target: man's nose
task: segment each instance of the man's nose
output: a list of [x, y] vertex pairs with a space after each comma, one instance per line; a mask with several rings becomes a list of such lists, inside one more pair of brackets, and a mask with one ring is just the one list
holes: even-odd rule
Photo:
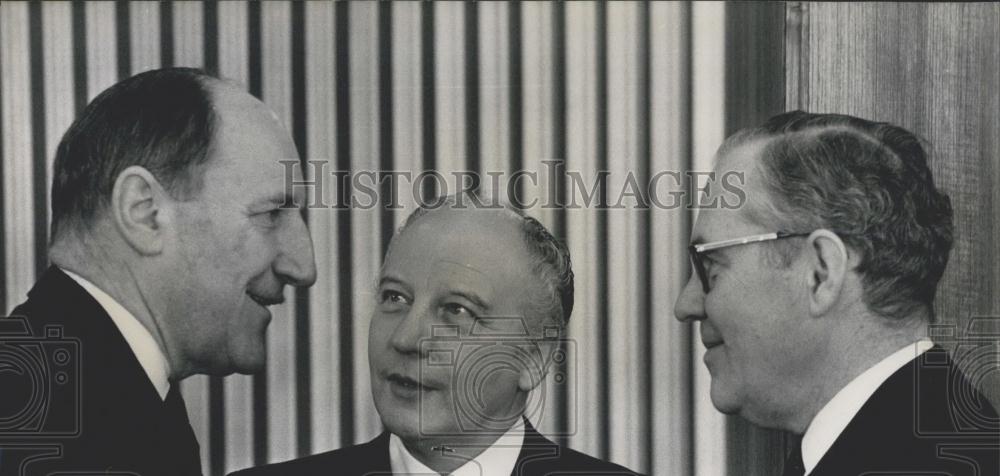
[[429, 335], [432, 323], [432, 317], [425, 306], [414, 305], [410, 310], [402, 319], [394, 330], [390, 340], [391, 346], [397, 351], [403, 354], [412, 354], [419, 355], [426, 351], [421, 349], [422, 344]]
[[311, 286], [316, 280], [316, 267], [312, 240], [307, 227], [301, 215], [297, 214], [285, 233], [279, 237], [279, 252], [274, 264], [274, 271], [283, 281], [294, 286]]
[[693, 273], [682, 289], [675, 303], [674, 310], [675, 317], [682, 322], [687, 322], [693, 320], [703, 320], [706, 318], [704, 310], [704, 300], [705, 296], [700, 283], [696, 276]]

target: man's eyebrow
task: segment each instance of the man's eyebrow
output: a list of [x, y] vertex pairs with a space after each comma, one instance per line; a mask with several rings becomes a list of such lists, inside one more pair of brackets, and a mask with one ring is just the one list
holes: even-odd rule
[[400, 279], [394, 276], [391, 275], [387, 276], [381, 276], [377, 283], [377, 287], [380, 288], [387, 284], [396, 284], [400, 286], [405, 287], [405, 283]]
[[490, 310], [490, 306], [486, 299], [483, 298], [479, 295], [472, 291], [464, 290], [454, 290], [449, 293], [451, 294], [459, 296], [471, 302], [482, 309], [486, 311]]
[[301, 208], [302, 206], [297, 202], [292, 194], [282, 192], [278, 192], [262, 198], [254, 202], [255, 205], [275, 205], [282, 208]]

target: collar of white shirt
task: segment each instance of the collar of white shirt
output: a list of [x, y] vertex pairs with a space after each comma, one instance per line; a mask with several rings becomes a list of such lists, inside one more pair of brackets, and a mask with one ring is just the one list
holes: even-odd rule
[[[515, 425], [495, 441], [491, 446], [474, 458], [450, 473], [451, 476], [510, 476], [514, 469], [523, 446], [524, 434], [524, 426], [522, 422]], [[391, 433], [389, 447], [390, 461], [393, 474], [400, 475], [438, 475], [439, 473], [429, 468], [418, 460], [408, 451], [400, 438]]]
[[169, 389], [169, 364], [164, 354], [150, 332], [126, 309], [117, 301], [105, 292], [89, 281], [73, 272], [59, 268], [87, 291], [101, 306], [110, 317], [124, 338], [157, 391], [161, 399], [165, 399]]
[[812, 471], [849, 423], [867, 401], [884, 382], [902, 367], [934, 346], [930, 340], [921, 340], [906, 346], [884, 359], [861, 374], [840, 390], [815, 416], [809, 425], [802, 439], [802, 455], [806, 476]]

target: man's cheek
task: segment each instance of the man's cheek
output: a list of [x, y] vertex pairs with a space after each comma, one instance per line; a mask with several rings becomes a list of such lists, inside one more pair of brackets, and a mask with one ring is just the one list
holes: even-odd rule
[[380, 361], [379, 357], [388, 347], [388, 338], [391, 334], [391, 330], [384, 321], [385, 318], [375, 315], [372, 319], [369, 331], [369, 337], [370, 359], [374, 364]]

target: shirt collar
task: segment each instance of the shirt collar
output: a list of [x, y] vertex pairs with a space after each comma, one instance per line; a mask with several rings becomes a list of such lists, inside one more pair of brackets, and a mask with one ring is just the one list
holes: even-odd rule
[[906, 346], [889, 356], [859, 375], [844, 387], [818, 412], [809, 425], [802, 439], [802, 454], [805, 471], [807, 475], [814, 469], [824, 455], [867, 401], [884, 382], [902, 367], [934, 346], [930, 340], [921, 340]]
[[64, 273], [76, 282], [95, 299], [110, 317], [122, 335], [160, 396], [161, 400], [165, 400], [169, 387], [169, 364], [163, 352], [147, 328], [116, 300], [88, 280], [71, 271], [60, 268]]
[[[525, 428], [522, 422], [514, 426], [496, 440], [490, 447], [449, 474], [453, 476], [510, 476], [514, 470], [523, 445]], [[391, 433], [389, 447], [390, 461], [393, 474], [400, 475], [438, 475], [439, 473], [429, 468], [412, 455], [398, 436]]]

